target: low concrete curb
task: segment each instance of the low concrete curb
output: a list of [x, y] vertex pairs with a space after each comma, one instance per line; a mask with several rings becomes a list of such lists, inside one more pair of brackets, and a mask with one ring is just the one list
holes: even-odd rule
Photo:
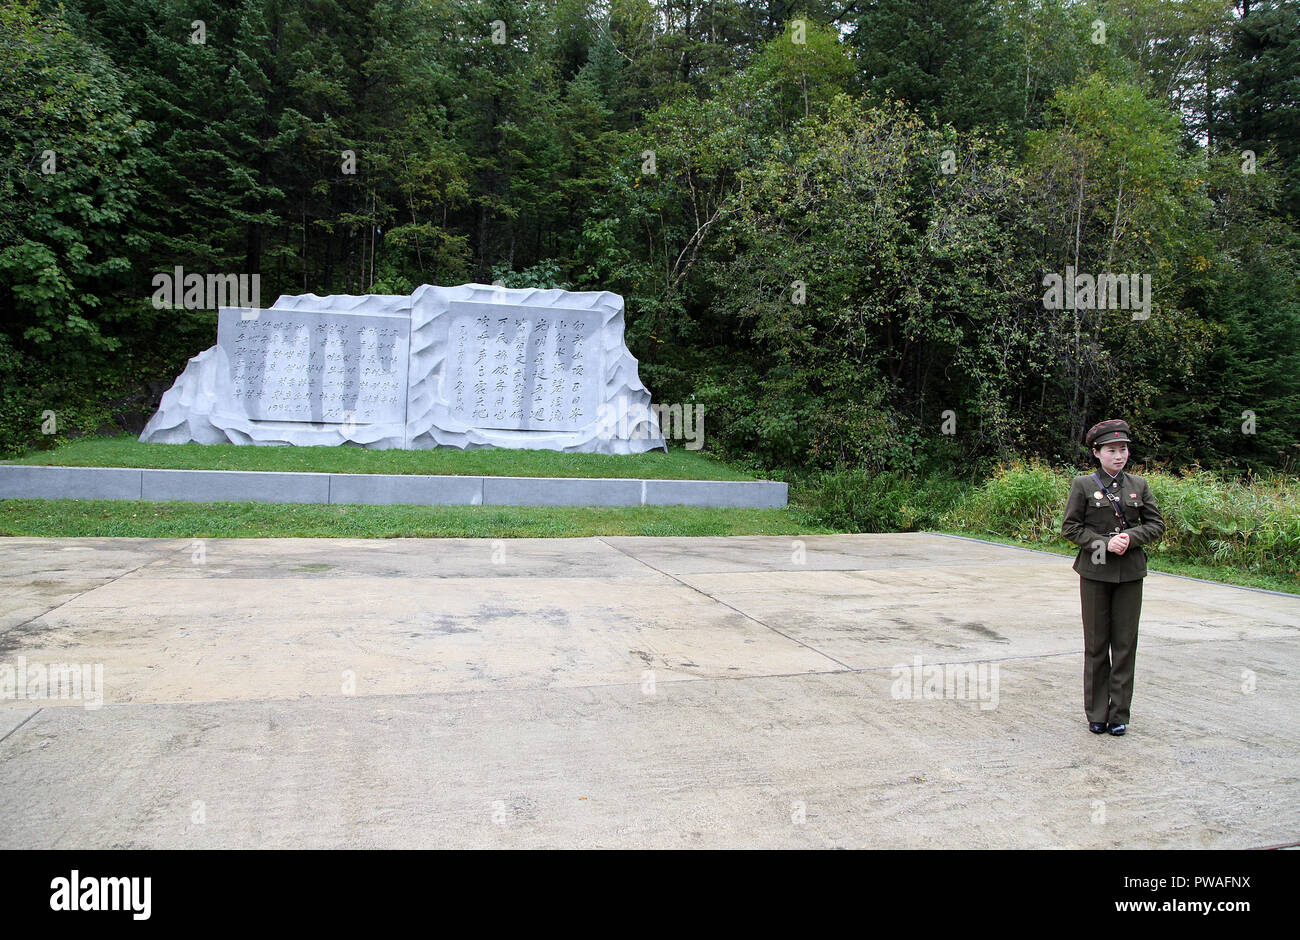
[[469, 476], [349, 474], [332, 473], [94, 468], [10, 465], [0, 467], [0, 498], [89, 499], [207, 502], [219, 501], [279, 503], [405, 505], [635, 506], [640, 505], [676, 505], [739, 508], [785, 508], [788, 502], [788, 484], [770, 481], [723, 481]]

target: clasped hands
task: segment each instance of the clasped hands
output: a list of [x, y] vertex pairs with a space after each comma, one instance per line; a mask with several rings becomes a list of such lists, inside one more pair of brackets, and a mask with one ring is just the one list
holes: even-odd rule
[[1130, 545], [1130, 536], [1126, 533], [1120, 533], [1111, 537], [1108, 543], [1108, 551], [1115, 554], [1122, 555], [1126, 552]]

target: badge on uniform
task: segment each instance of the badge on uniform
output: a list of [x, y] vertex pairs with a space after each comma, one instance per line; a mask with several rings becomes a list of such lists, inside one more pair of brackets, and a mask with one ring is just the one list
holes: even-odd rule
[[1093, 494], [1093, 498], [1098, 499], [1102, 499], [1103, 495], [1101, 491], [1097, 491]]
[[1130, 492], [1129, 497], [1134, 499], [1138, 498], [1136, 493], [1131, 493]]

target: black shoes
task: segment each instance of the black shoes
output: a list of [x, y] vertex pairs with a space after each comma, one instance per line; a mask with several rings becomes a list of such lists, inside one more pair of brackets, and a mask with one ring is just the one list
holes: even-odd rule
[[1107, 731], [1107, 722], [1089, 722], [1089, 731], [1095, 734], [1101, 734]]
[[1125, 734], [1127, 729], [1126, 724], [1120, 723], [1111, 723], [1106, 726], [1106, 730], [1113, 736], [1120, 736]]

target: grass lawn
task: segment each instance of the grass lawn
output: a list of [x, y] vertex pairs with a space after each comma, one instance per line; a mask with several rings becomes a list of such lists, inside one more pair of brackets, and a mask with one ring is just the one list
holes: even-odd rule
[[[811, 522], [801, 510], [671, 507], [348, 506], [297, 504], [152, 502], [140, 501], [0, 499], [0, 536], [182, 538], [255, 537], [336, 537], [359, 538], [430, 537], [584, 537], [600, 535], [699, 536], [822, 533], [834, 531]], [[699, 452], [681, 449], [626, 455], [495, 449], [369, 450], [357, 447], [326, 447], [148, 444], [127, 435], [80, 439], [1, 463], [56, 466], [495, 476], [589, 477], [745, 481], [757, 479]]]
[[55, 466], [272, 471], [490, 476], [585, 477], [743, 481], [757, 478], [729, 467], [699, 451], [674, 449], [630, 455], [617, 455], [531, 450], [437, 448], [429, 450], [372, 450], [350, 446], [268, 446], [141, 443], [132, 435], [78, 439], [49, 450], [39, 450], [0, 463]]
[[461, 537], [512, 538], [523, 537], [791, 535], [828, 533], [834, 531], [808, 522], [800, 511], [791, 509], [707, 508], [675, 506], [617, 507], [394, 506], [234, 503], [147, 502], [143, 501], [0, 499], [0, 536], [179, 538], [282, 537], [391, 538], [404, 537]]

